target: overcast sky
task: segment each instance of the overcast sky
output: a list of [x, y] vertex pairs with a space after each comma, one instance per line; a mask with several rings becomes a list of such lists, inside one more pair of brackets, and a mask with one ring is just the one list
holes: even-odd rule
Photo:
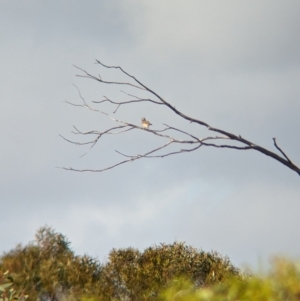
[[[194, 153], [160, 159], [139, 160], [102, 173], [77, 173], [55, 168], [60, 166], [99, 169], [123, 159], [114, 150], [134, 154], [148, 150], [164, 142], [143, 131], [130, 132], [123, 136], [108, 136], [99, 141], [98, 145], [82, 158], [87, 148], [70, 144], [60, 138], [59, 133], [69, 139], [78, 139], [71, 133], [73, 124], [83, 131], [104, 130], [112, 123], [103, 115], [64, 103], [64, 100], [81, 103], [74, 83], [88, 102], [103, 99], [104, 95], [120, 101], [127, 97], [119, 91], [133, 92], [125, 87], [108, 87], [76, 76], [79, 72], [72, 64], [111, 80], [119, 78], [119, 72], [107, 72], [94, 63], [96, 58], [107, 64], [121, 66], [186, 114], [215, 126], [242, 136], [275, 152], [272, 137], [276, 137], [279, 145], [299, 167], [300, 159], [300, 2], [296, 0], [207, 1], [143, 0], [28, 1], [2, 0], [0, 4], [0, 131], [1, 145], [0, 150], [1, 252], [8, 251], [20, 243], [25, 244], [33, 240], [37, 229], [47, 224], [68, 237], [76, 254], [86, 253], [104, 261], [112, 248], [136, 247], [141, 250], [155, 244], [181, 241], [205, 251], [214, 250], [229, 257], [236, 266], [253, 265], [277, 253], [300, 258], [300, 179], [298, 175], [273, 159], [253, 151], [224, 150], [201, 148]], [[204, 130], [181, 120], [166, 109], [149, 104], [123, 106], [113, 115], [114, 107], [107, 105], [100, 107], [117, 118], [139, 125], [142, 116], [150, 120], [154, 129], [162, 129], [164, 123], [190, 130], [201, 135]]]

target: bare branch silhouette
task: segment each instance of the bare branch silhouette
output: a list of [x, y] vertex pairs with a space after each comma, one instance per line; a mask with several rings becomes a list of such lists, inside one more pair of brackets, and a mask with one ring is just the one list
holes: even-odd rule
[[[112, 66], [106, 65], [98, 60], [94, 63], [99, 65], [106, 69], [116, 69], [126, 76], [129, 81], [104, 81], [100, 75], [95, 76], [80, 68], [75, 66], [78, 69], [83, 72], [83, 75], [77, 75], [77, 76], [97, 81], [102, 84], [127, 86], [136, 89], [146, 91], [151, 97], [144, 98], [122, 91], [121, 92], [132, 99], [124, 101], [115, 101], [105, 96], [101, 101], [92, 101], [93, 104], [99, 106], [104, 103], [108, 103], [115, 107], [113, 113], [116, 113], [121, 106], [134, 105], [141, 103], [149, 103], [155, 105], [164, 106], [183, 119], [191, 123], [197, 124], [211, 132], [217, 133], [217, 136], [208, 136], [201, 138], [176, 127], [163, 124], [165, 128], [155, 130], [145, 127], [120, 120], [101, 110], [93, 107], [87, 103], [77, 86], [75, 86], [78, 91], [82, 103], [77, 104], [67, 101], [65, 102], [71, 105], [81, 107], [103, 114], [119, 125], [107, 129], [103, 131], [96, 130], [84, 132], [80, 131], [74, 126], [75, 132], [72, 133], [85, 136], [94, 135], [94, 138], [87, 142], [83, 142], [73, 141], [62, 136], [63, 139], [73, 144], [81, 146], [90, 145], [89, 149], [84, 155], [95, 146], [102, 136], [107, 135], [117, 135], [134, 130], [140, 130], [167, 140], [165, 143], [142, 154], [131, 155], [127, 155], [120, 151], [116, 150], [118, 154], [126, 158], [126, 159], [110, 166], [99, 169], [78, 169], [62, 167], [67, 170], [83, 172], [87, 171], [94, 172], [102, 172], [116, 167], [123, 164], [141, 159], [152, 158], [162, 158], [173, 155], [196, 151], [201, 147], [225, 148], [239, 150], [255, 150], [275, 160], [300, 175], [300, 168], [293, 163], [282, 149], [278, 145], [275, 138], [273, 138], [275, 148], [281, 153], [279, 154], [275, 153], [248, 140], [225, 130], [214, 127], [203, 121], [187, 115], [177, 109], [157, 93], [148, 87], [135, 77], [127, 72], [119, 66]], [[161, 154], [161, 151], [166, 150], [171, 145], [190, 145], [190, 148], [180, 148], [174, 151], [167, 151]], [[175, 135], [180, 134], [187, 138], [181, 139]]]

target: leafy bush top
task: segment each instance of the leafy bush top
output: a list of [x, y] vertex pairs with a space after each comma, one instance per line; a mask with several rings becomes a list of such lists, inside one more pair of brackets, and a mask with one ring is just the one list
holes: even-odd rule
[[24, 290], [34, 299], [39, 296], [53, 301], [72, 294], [77, 299], [81, 296], [96, 296], [102, 300], [147, 300], [156, 299], [161, 291], [175, 278], [182, 277], [189, 280], [195, 287], [209, 286], [232, 277], [241, 277], [239, 271], [232, 265], [227, 257], [223, 257], [215, 252], [206, 252], [187, 246], [183, 243], [176, 242], [172, 244], [162, 244], [148, 248], [142, 252], [134, 248], [120, 249], [114, 249], [110, 252], [108, 262], [102, 265], [95, 259], [86, 255], [77, 257], [70, 248], [70, 244], [65, 236], [48, 227], [43, 227], [37, 231], [36, 240], [24, 247], [20, 245], [2, 256], [0, 263], [0, 269], [10, 271], [17, 289]]

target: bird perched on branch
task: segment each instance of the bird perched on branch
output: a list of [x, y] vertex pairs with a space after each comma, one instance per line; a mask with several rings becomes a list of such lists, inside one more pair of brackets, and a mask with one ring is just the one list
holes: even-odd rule
[[142, 127], [145, 128], [149, 128], [150, 125], [152, 125], [150, 122], [143, 117], [141, 120], [142, 120]]

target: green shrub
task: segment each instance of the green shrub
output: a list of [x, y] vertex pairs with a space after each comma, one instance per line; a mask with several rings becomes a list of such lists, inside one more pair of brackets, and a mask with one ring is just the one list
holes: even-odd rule
[[38, 296], [41, 300], [58, 300], [68, 298], [76, 299], [85, 298], [96, 298], [100, 300], [156, 300], [160, 294], [174, 278], [183, 277], [187, 279], [196, 287], [209, 286], [226, 280], [233, 276], [240, 277], [240, 272], [232, 265], [227, 257], [223, 257], [215, 252], [205, 252], [177, 242], [169, 245], [163, 244], [147, 248], [144, 252], [132, 248], [122, 249], [114, 249], [110, 252], [107, 263], [101, 264], [96, 260], [88, 256], [75, 256], [66, 237], [46, 226], [37, 231], [36, 240], [24, 247], [20, 245], [1, 257], [0, 270], [10, 270], [14, 280], [14, 284], [18, 290], [24, 290], [30, 295], [30, 299], [36, 300]]
[[30, 299], [36, 300], [38, 296], [52, 300], [58, 299], [58, 296], [70, 295], [70, 292], [77, 294], [86, 294], [93, 290], [101, 272], [101, 265], [93, 258], [86, 256], [75, 256], [69, 246], [70, 244], [64, 236], [47, 227], [43, 227], [37, 231], [35, 242], [31, 243], [24, 247], [19, 245], [13, 250], [4, 254], [1, 258], [0, 269], [11, 271], [11, 274], [14, 279], [14, 286], [19, 290], [24, 290], [30, 295]]
[[190, 280], [195, 287], [207, 286], [224, 281], [233, 276], [239, 276], [239, 270], [232, 266], [228, 258], [221, 257], [218, 253], [214, 252], [207, 253], [185, 245], [181, 243], [176, 242], [170, 245], [163, 244], [148, 248], [143, 252], [130, 248], [126, 249], [112, 250], [109, 255], [109, 260], [103, 269], [102, 285], [105, 292], [109, 292], [109, 296], [120, 300], [124, 299], [131, 300], [148, 300], [155, 299], [161, 290], [165, 288], [170, 281], [175, 278], [182, 277]]
[[37, 231], [36, 240], [24, 247], [20, 245], [2, 256], [0, 260], [0, 271], [11, 271], [0, 274], [0, 301], [24, 300], [29, 295], [30, 300], [60, 301], [64, 300], [101, 301], [112, 300], [141, 301], [145, 300], [170, 301], [242, 301], [246, 300], [257, 301], [271, 300], [276, 301], [287, 301], [300, 300], [300, 264], [278, 258], [274, 260], [270, 272], [263, 276], [246, 276], [231, 264], [227, 257], [223, 257], [215, 252], [205, 252], [177, 242], [170, 244], [162, 244], [148, 248], [142, 252], [134, 248], [120, 249], [113, 249], [109, 254], [108, 262], [101, 264], [95, 259], [86, 255], [77, 257], [70, 248], [70, 244], [65, 236], [48, 227], [43, 227]]
[[13, 285], [13, 279], [8, 270], [5, 272], [0, 271], [0, 301], [7, 301], [18, 300], [22, 301], [26, 299], [29, 296], [24, 294], [24, 291], [20, 292], [18, 292], [12, 287]]
[[283, 259], [277, 258], [273, 262], [270, 272], [265, 276], [260, 277], [256, 276], [241, 278], [234, 277], [225, 281], [206, 288], [195, 289], [193, 285], [189, 281], [179, 280], [173, 281], [169, 288], [160, 295], [160, 300], [169, 301], [221, 301], [225, 300], [230, 301], [292, 301], [300, 300], [300, 264]]

